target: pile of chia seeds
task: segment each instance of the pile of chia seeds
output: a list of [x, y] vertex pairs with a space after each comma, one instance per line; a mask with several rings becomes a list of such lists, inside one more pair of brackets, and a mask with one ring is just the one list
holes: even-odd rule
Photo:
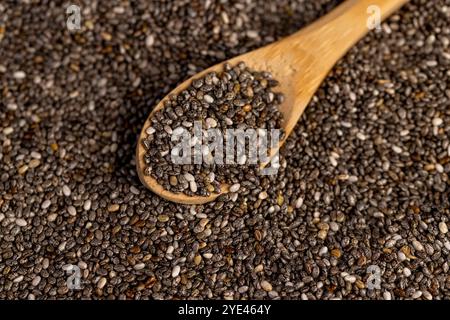
[[[285, 37], [333, 9], [340, 1], [328, 0], [142, 1], [77, 1], [82, 16], [80, 30], [67, 30], [66, 2], [59, 1], [0, 2], [0, 299], [176, 299], [448, 299], [450, 295], [449, 182], [450, 162], [450, 0], [412, 0], [348, 52], [327, 77], [281, 151], [280, 167], [276, 176], [243, 175], [239, 197], [222, 196], [206, 205], [186, 206], [167, 202], [146, 189], [138, 180], [134, 155], [139, 133], [152, 108], [178, 84], [207, 67]], [[78, 270], [82, 281], [68, 285], [69, 275]]]
[[[257, 130], [259, 130], [266, 140], [263, 159], [267, 159], [271, 148], [270, 137], [273, 128], [282, 131], [282, 115], [278, 108], [284, 97], [281, 93], [273, 93], [272, 88], [278, 85], [278, 81], [272, 78], [269, 72], [255, 72], [247, 68], [244, 62], [234, 66], [225, 63], [223, 73], [210, 72], [206, 76], [194, 80], [188, 88], [165, 100], [163, 109], [157, 111], [151, 118], [151, 125], [144, 132], [148, 135], [141, 141], [146, 151], [144, 159], [146, 165], [144, 174], [153, 176], [165, 189], [177, 193], [182, 192], [190, 196], [195, 195], [207, 196], [213, 193], [221, 193], [221, 184], [228, 183], [232, 193], [238, 192], [242, 181], [247, 181], [245, 175], [258, 173], [258, 166], [262, 161], [250, 164], [250, 160], [257, 160], [258, 152], [256, 148], [250, 152], [250, 144], [257, 144], [260, 137]], [[239, 132], [247, 134], [248, 139], [237, 139]], [[227, 154], [227, 144], [231, 139], [233, 144]], [[230, 129], [240, 130], [230, 134]], [[278, 139], [284, 138], [284, 132]], [[183, 149], [186, 153], [183, 157]], [[244, 180], [238, 178], [244, 176]]]

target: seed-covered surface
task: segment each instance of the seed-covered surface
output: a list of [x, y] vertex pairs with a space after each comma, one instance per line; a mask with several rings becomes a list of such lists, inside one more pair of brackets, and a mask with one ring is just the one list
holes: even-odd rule
[[[264, 161], [269, 154], [271, 143], [269, 139], [274, 128], [281, 131], [280, 140], [284, 137], [282, 126], [282, 116], [278, 105], [283, 102], [284, 96], [271, 90], [279, 84], [268, 71], [252, 71], [241, 61], [236, 67], [225, 63], [223, 72], [210, 72], [206, 76], [194, 79], [188, 87], [177, 95], [172, 95], [164, 101], [164, 107], [152, 115], [150, 127], [145, 128], [146, 137], [141, 142], [146, 151], [144, 158], [145, 165], [144, 174], [153, 176], [164, 188], [176, 193], [182, 192], [188, 195], [199, 195], [204, 196], [221, 192], [221, 184], [226, 183], [231, 185], [230, 192], [238, 192], [239, 176], [250, 174], [258, 174], [258, 164]], [[267, 141], [264, 145], [264, 158], [257, 162], [257, 149], [250, 151], [249, 144], [261, 142], [262, 137], [258, 133], [262, 134]], [[249, 138], [242, 141], [231, 130], [247, 134]], [[243, 152], [238, 152], [237, 143], [242, 143]], [[234, 143], [234, 148], [227, 148], [228, 143]], [[189, 156], [183, 154], [183, 149]], [[233, 161], [228, 163], [227, 158]]]
[[[375, 31], [362, 40], [337, 64], [316, 95], [284, 147], [279, 173], [275, 178], [240, 177], [239, 197], [222, 196], [215, 202], [199, 206], [183, 206], [164, 201], [140, 185], [135, 170], [134, 150], [139, 132], [152, 107], [183, 80], [210, 65], [284, 37], [330, 10], [338, 1], [317, 0], [275, 1], [163, 1], [93, 1], [82, 2], [82, 29], [68, 32], [64, 4], [56, 0], [46, 4], [1, 2], [0, 13], [0, 298], [102, 298], [135, 299], [203, 298], [326, 299], [442, 299], [450, 297], [449, 251], [450, 93], [450, 0], [413, 0]], [[77, 265], [82, 278], [79, 288], [68, 289], [66, 281]]]

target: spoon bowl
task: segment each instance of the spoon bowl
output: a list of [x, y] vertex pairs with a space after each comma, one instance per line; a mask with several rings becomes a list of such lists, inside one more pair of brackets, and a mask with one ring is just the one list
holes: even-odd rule
[[[146, 187], [165, 199], [174, 202], [184, 204], [203, 204], [214, 200], [220, 195], [228, 192], [229, 186], [225, 184], [221, 184], [221, 194], [214, 193], [208, 196], [189, 196], [183, 193], [175, 193], [165, 189], [152, 176], [144, 174], [145, 167], [144, 156], [146, 152], [140, 141], [147, 136], [145, 131], [151, 124], [151, 120], [156, 111], [164, 108], [164, 101], [172, 94], [176, 95], [187, 88], [193, 80], [201, 77], [212, 71], [218, 72], [222, 71], [224, 62], [233, 66], [243, 61], [249, 69], [257, 71], [269, 71], [278, 82], [277, 91], [282, 92], [286, 98], [280, 106], [280, 110], [284, 118], [283, 128], [285, 132], [285, 136], [279, 143], [277, 148], [281, 147], [294, 128], [298, 120], [323, 80], [337, 61], [359, 40], [370, 30], [370, 21], [380, 21], [388, 16], [409, 0], [347, 0], [331, 12], [310, 25], [287, 37], [271, 44], [220, 63], [206, 69], [181, 83], [156, 105], [145, 122], [138, 141], [136, 151], [136, 163], [138, 175], [141, 181]], [[271, 155], [275, 154], [277, 149], [271, 149]]]

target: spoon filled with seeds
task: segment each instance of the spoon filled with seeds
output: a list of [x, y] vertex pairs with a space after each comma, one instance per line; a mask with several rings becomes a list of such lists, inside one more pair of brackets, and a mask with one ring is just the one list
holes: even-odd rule
[[146, 187], [167, 200], [184, 204], [200, 204], [212, 201], [222, 194], [229, 192], [239, 194], [241, 183], [253, 175], [274, 174], [278, 167], [278, 151], [295, 126], [318, 87], [334, 65], [350, 48], [379, 22], [401, 7], [408, 0], [347, 0], [327, 15], [290, 36], [266, 46], [233, 58], [204, 70], [179, 85], [152, 110], [142, 129], [136, 149], [136, 162], [139, 178]]

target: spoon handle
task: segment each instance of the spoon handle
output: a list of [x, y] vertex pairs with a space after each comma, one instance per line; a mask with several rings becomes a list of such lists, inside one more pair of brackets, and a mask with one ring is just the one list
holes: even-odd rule
[[285, 127], [286, 132], [290, 132], [295, 126], [299, 118], [323, 80], [339, 59], [359, 40], [372, 29], [380, 27], [381, 22], [409, 0], [347, 0], [328, 14], [297, 32], [274, 44], [271, 51], [280, 74], [291, 78], [292, 88], [292, 93], [286, 101], [286, 105], [296, 106], [284, 112], [286, 120]]
[[289, 41], [316, 56], [320, 57], [321, 65], [328, 70], [332, 68], [337, 61], [359, 40], [370, 31], [374, 29], [380, 29], [381, 22], [409, 0], [347, 0], [331, 12], [310, 25], [287, 38], [285, 41]]

